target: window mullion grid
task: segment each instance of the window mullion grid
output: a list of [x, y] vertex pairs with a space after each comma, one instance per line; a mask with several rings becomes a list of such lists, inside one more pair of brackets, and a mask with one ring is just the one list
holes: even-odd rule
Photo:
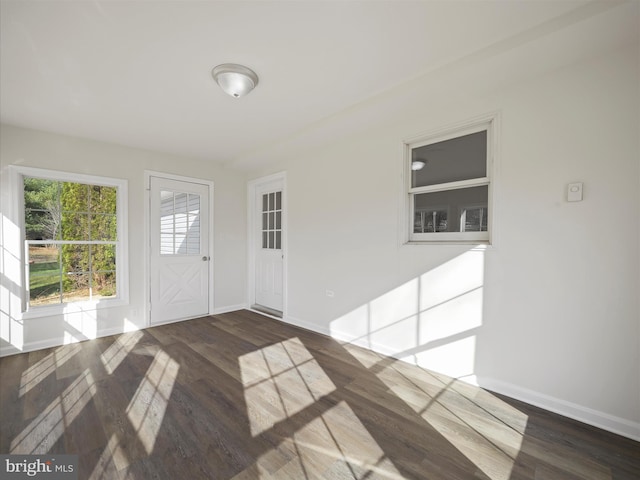
[[63, 274], [62, 253], [62, 249], [58, 247], [58, 259], [60, 275], [59, 276], [59, 292], [60, 303], [63, 303], [64, 298], [63, 295], [63, 283], [64, 285], [63, 278], [64, 280]]
[[[96, 182], [70, 181], [87, 188], [86, 196], [87, 200], [87, 208], [81, 211], [77, 210], [63, 210], [62, 194], [64, 185], [68, 180], [53, 172], [49, 175], [40, 174], [34, 170], [33, 175], [29, 168], [25, 167], [29, 174], [24, 173], [20, 176], [23, 184], [26, 178], [40, 178], [55, 181], [55, 199], [52, 205], [53, 211], [48, 209], [42, 211], [51, 213], [53, 225], [50, 238], [43, 240], [25, 240], [26, 246], [27, 263], [30, 264], [30, 245], [50, 245], [56, 247], [56, 256], [55, 263], [59, 272], [53, 286], [57, 283], [59, 291], [57, 298], [60, 305], [66, 301], [64, 289], [65, 283], [64, 261], [62, 250], [63, 245], [87, 246], [85, 251], [88, 255], [85, 270], [69, 273], [80, 275], [88, 275], [89, 300], [93, 300], [94, 274], [94, 251], [98, 245], [107, 245], [115, 247], [115, 259], [120, 258], [120, 240], [122, 233], [122, 221], [118, 212], [121, 211], [122, 202], [121, 198], [123, 185], [116, 181], [104, 183]], [[93, 239], [92, 221], [94, 216], [99, 217], [104, 221], [106, 214], [101, 212], [93, 214], [94, 193], [91, 187], [95, 184], [117, 188], [116, 209], [116, 222], [117, 228], [115, 240], [101, 240]], [[87, 217], [89, 231], [85, 233], [87, 240], [63, 240], [62, 223], [63, 213]], [[115, 270], [109, 270], [117, 276], [121, 277], [121, 269], [116, 266]], [[117, 280], [117, 297], [122, 283]], [[26, 302], [29, 309], [31, 299], [27, 296]], [[28, 269], [27, 276], [32, 275]]]
[[[415, 196], [420, 194], [431, 193], [483, 186], [490, 186], [490, 182], [488, 177], [481, 177], [479, 178], [456, 182], [411, 188], [408, 193], [409, 193], [410, 220], [411, 224], [410, 238], [416, 241], [420, 241], [418, 237], [430, 232], [416, 233], [413, 230], [413, 223], [415, 220]], [[450, 241], [452, 238], [445, 238], [444, 234], [439, 233], [438, 236], [444, 241]], [[455, 233], [462, 233], [460, 232], [452, 232]]]
[[408, 193], [412, 195], [424, 193], [431, 193], [443, 191], [489, 185], [490, 182], [488, 177], [481, 177], [472, 179], [460, 181], [417, 187], [410, 188]]
[[[92, 252], [92, 244], [90, 243], [88, 247], [88, 269], [87, 276], [88, 274], [89, 300], [91, 301], [93, 297], [93, 283]], [[88, 201], [87, 224], [89, 232], [88, 233], [88, 238], [91, 243], [92, 239], [92, 202], [93, 188], [89, 185], [87, 185], [88, 193]]]
[[172, 252], [174, 255], [177, 253], [176, 248], [176, 197], [175, 192], [172, 192]]
[[271, 194], [267, 194], [267, 222], [266, 226], [267, 230], [267, 248], [270, 249], [272, 248], [271, 239], [271, 226], [270, 222], [271, 208], [272, 208], [271, 203]]

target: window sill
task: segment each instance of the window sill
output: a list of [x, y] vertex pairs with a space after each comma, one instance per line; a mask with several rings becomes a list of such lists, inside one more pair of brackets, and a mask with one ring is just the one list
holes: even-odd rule
[[90, 301], [54, 305], [33, 307], [25, 311], [21, 315], [21, 319], [25, 320], [62, 315], [81, 313], [93, 312], [104, 309], [125, 306], [129, 304], [128, 300], [124, 299], [112, 299], [108, 300]]
[[406, 246], [411, 247], [418, 246], [416, 247], [427, 246], [437, 246], [444, 247], [448, 246], [455, 247], [466, 247], [471, 250], [492, 250], [496, 247], [490, 240], [464, 240], [460, 239], [444, 240], [405, 240], [400, 246], [402, 247]]

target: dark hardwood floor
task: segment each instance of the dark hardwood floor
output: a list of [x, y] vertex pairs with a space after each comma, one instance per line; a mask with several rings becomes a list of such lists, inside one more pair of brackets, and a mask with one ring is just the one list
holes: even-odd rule
[[79, 454], [79, 479], [400, 479], [640, 479], [640, 443], [635, 442], [399, 361], [245, 311], [239, 311], [0, 359], [0, 453], [32, 453]]

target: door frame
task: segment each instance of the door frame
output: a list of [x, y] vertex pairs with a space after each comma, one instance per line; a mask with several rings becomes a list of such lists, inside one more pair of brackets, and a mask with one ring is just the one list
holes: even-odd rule
[[[282, 287], [283, 295], [282, 318], [278, 317], [271, 317], [279, 320], [283, 320], [287, 319], [288, 297], [288, 210], [286, 172], [282, 171], [274, 174], [248, 181], [247, 186], [247, 255], [248, 262], [247, 279], [247, 308], [251, 309], [251, 306], [255, 304], [256, 264], [257, 222], [260, 217], [257, 211], [256, 202], [256, 194], [258, 189], [264, 185], [275, 182], [280, 182], [282, 186], [282, 240], [283, 270], [283, 283]], [[271, 316], [260, 311], [261, 314]]]
[[[144, 324], [148, 327], [159, 325], [158, 323], [151, 325], [151, 284], [150, 280], [151, 264], [151, 234], [150, 230], [151, 218], [151, 197], [150, 193], [151, 187], [151, 177], [201, 184], [207, 186], [209, 190], [209, 217], [208, 222], [209, 226], [208, 230], [209, 240], [209, 255], [212, 259], [208, 262], [208, 277], [209, 287], [208, 310], [207, 314], [210, 315], [214, 312], [214, 267], [215, 262], [214, 237], [214, 182], [200, 178], [190, 177], [150, 170], [145, 170], [144, 173], [144, 243], [143, 247], [144, 265], [144, 280], [143, 284], [145, 301], [143, 316]], [[182, 321], [188, 319], [180, 319], [175, 322]]]

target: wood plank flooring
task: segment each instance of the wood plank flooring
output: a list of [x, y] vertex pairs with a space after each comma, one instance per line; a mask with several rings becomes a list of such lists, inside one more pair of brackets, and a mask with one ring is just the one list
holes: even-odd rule
[[266, 479], [488, 479], [493, 480], [640, 479], [640, 443], [626, 439], [420, 368], [249, 312], [239, 311], [0, 359], [0, 453], [79, 454], [79, 479]]

